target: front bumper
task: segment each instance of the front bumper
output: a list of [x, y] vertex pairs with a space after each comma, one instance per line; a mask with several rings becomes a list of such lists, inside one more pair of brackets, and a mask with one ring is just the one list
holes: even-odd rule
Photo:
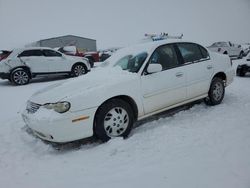
[[9, 79], [10, 78], [10, 74], [8, 73], [0, 72], [0, 78], [3, 79]]
[[97, 108], [89, 109], [77, 112], [67, 112], [63, 114], [59, 114], [59, 113], [54, 116], [54, 111], [51, 113], [35, 114], [39, 112], [36, 112], [33, 114], [28, 113], [26, 109], [22, 114], [22, 117], [27, 126], [32, 129], [35, 135], [44, 140], [50, 141], [52, 142], [63, 143], [81, 139], [89, 137], [93, 135], [93, 128], [94, 116]]

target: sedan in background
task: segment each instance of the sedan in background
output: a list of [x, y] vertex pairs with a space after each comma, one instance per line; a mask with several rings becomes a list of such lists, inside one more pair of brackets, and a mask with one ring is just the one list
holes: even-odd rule
[[241, 77], [245, 76], [249, 71], [250, 73], [250, 54], [248, 54], [248, 56], [246, 58], [246, 62], [239, 64], [236, 71], [237, 75], [237, 76], [241, 76]]

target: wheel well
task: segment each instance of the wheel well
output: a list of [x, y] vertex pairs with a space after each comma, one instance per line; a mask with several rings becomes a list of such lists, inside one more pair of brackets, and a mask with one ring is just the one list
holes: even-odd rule
[[221, 78], [225, 83], [227, 79], [226, 78], [226, 74], [222, 72], [220, 72], [216, 74], [215, 75], [213, 78], [218, 77], [216, 78]]
[[120, 99], [128, 103], [131, 107], [132, 108], [135, 120], [137, 120], [138, 114], [138, 110], [137, 106], [135, 102], [131, 97], [124, 95], [119, 95], [121, 96], [116, 96], [109, 99], [102, 103], [97, 110], [95, 114], [95, 118], [94, 118], [95, 120], [98, 111], [100, 107], [101, 106], [105, 103], [113, 99]]
[[16, 67], [10, 71], [11, 73], [16, 70], [19, 69], [23, 69], [27, 71], [28, 71], [29, 77], [31, 80], [32, 76], [32, 75], [29, 67], [25, 66], [18, 66], [20, 67]]

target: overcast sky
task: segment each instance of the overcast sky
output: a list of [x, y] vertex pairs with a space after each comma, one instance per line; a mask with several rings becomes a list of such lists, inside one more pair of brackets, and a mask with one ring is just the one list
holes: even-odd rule
[[178, 34], [183, 33], [186, 40], [194, 40], [206, 45], [216, 41], [229, 40], [238, 43], [250, 42], [250, 0], [143, 0], [51, 0], [0, 0], [0, 49], [8, 49], [39, 40], [69, 34], [96, 39], [98, 48], [104, 48], [122, 46], [132, 44], [141, 39], [145, 33], [154, 33], [167, 32], [173, 34]]

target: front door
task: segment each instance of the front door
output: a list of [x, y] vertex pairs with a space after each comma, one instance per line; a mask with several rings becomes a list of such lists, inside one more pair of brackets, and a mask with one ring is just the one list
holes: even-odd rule
[[43, 51], [45, 58], [45, 59], [49, 64], [49, 72], [52, 73], [61, 72], [65, 72], [70, 71], [70, 68], [69, 68], [65, 57], [60, 53], [53, 50], [47, 49], [43, 50]]
[[141, 81], [143, 101], [145, 114], [152, 113], [154, 112], [175, 104], [186, 100], [186, 79], [185, 66], [181, 66], [180, 61], [177, 56], [174, 46], [170, 44], [171, 45], [165, 45], [157, 48], [152, 55], [148, 63], [157, 63], [162, 65], [162, 71], [157, 73], [149, 74], [148, 75], [146, 71], [141, 77]]

